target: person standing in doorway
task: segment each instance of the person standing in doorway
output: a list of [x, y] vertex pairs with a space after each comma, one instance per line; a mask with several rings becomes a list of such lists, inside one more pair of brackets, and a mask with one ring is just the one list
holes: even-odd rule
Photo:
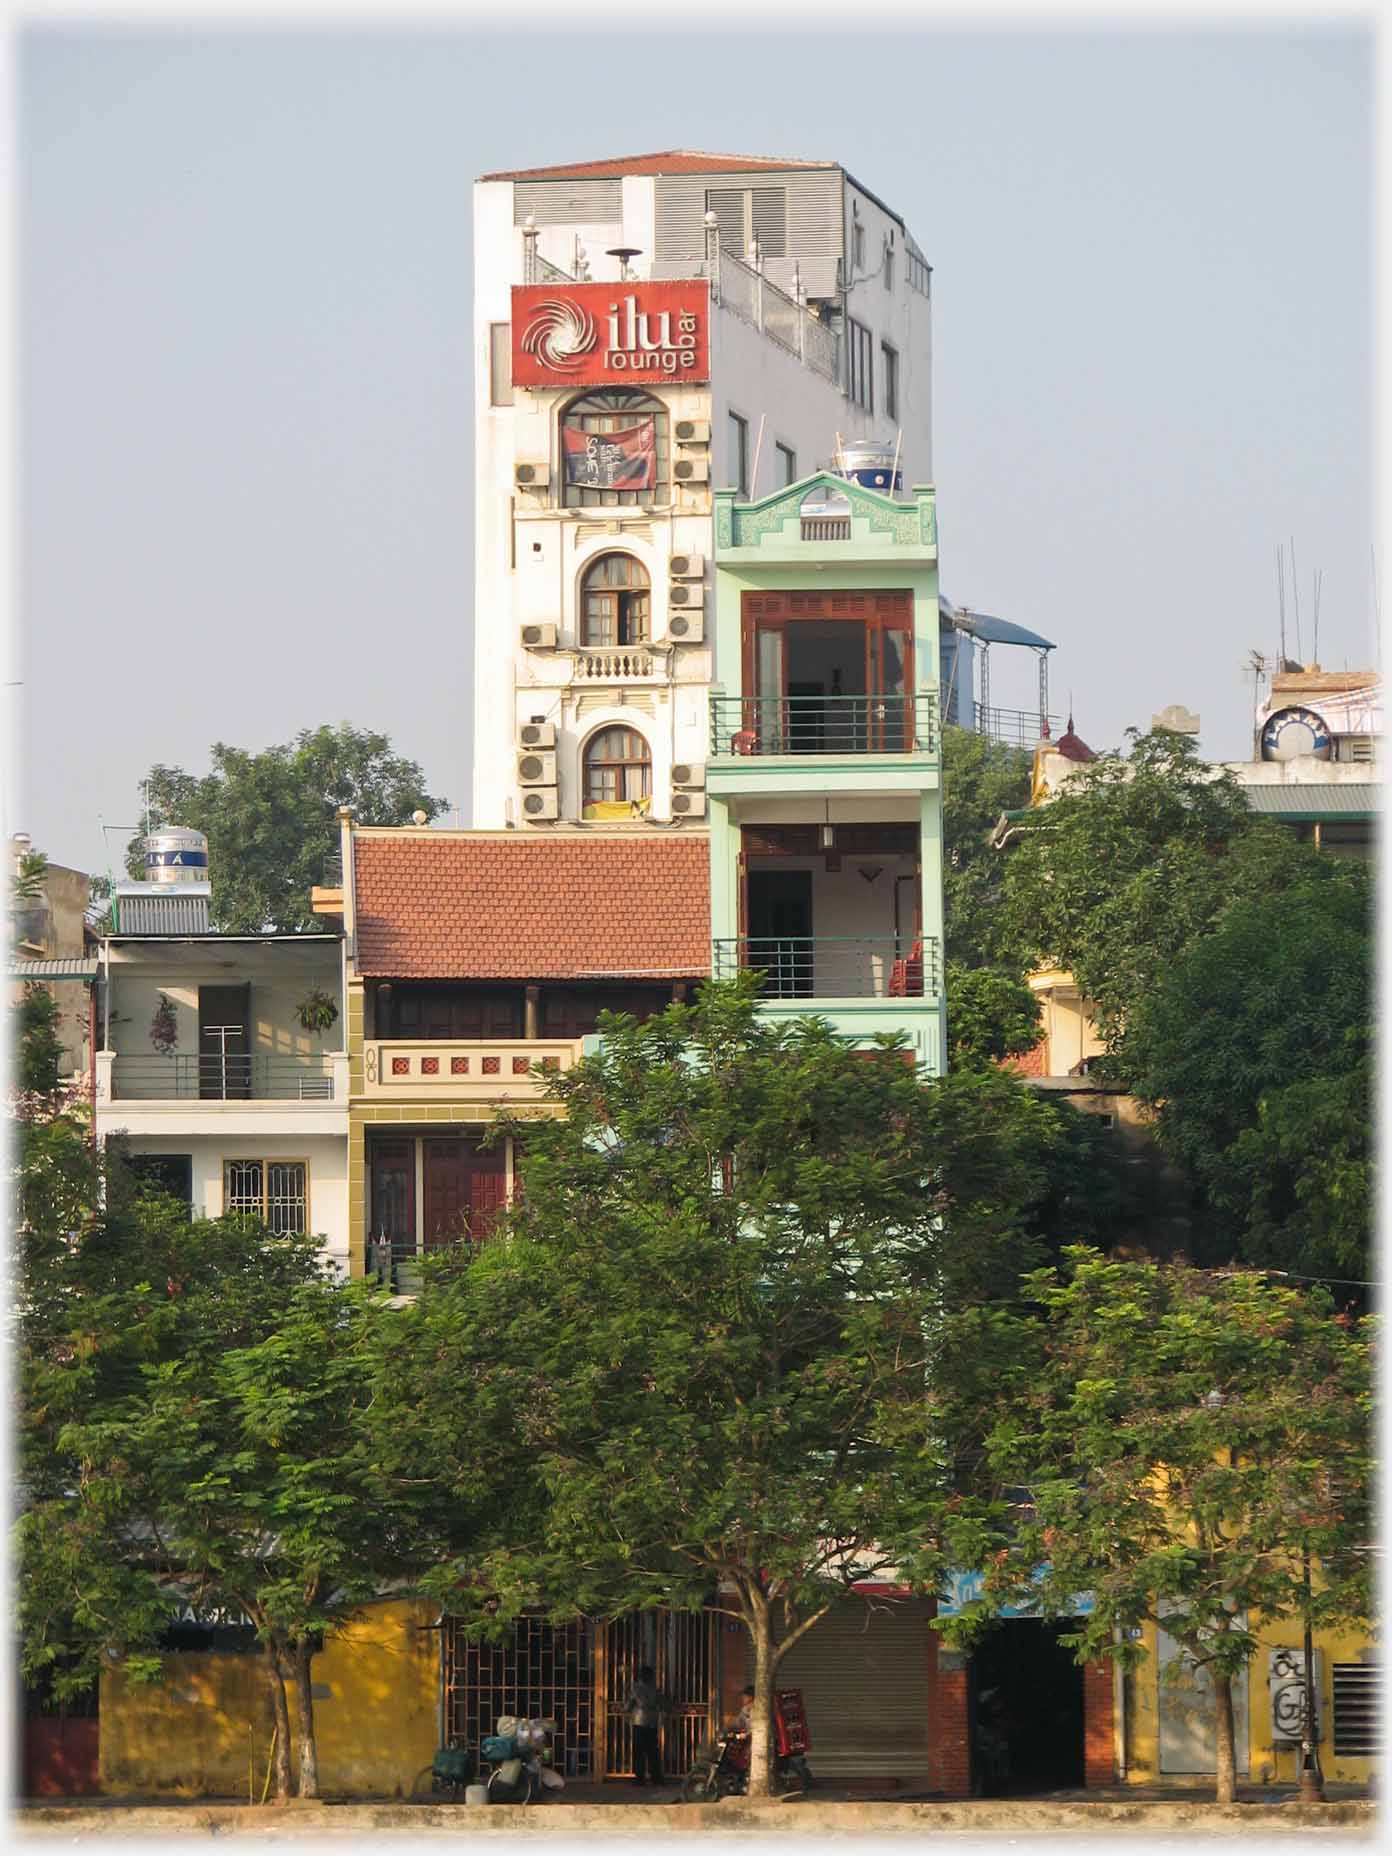
[[667, 1706], [655, 1682], [655, 1671], [652, 1665], [644, 1664], [639, 1668], [624, 1706], [632, 1721], [635, 1783], [639, 1785], [661, 1785], [663, 1778], [659, 1741], [661, 1716]]

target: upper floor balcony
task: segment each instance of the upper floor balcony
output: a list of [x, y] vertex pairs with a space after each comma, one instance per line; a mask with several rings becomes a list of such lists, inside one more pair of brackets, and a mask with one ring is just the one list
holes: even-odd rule
[[505, 1039], [459, 1040], [444, 1038], [368, 1038], [363, 1045], [362, 1098], [371, 1101], [478, 1103], [496, 1108], [505, 1103], [539, 1102], [546, 1092], [550, 1074], [572, 1068], [583, 1055], [584, 1038], [517, 1038]]
[[186, 1053], [126, 1055], [107, 1051], [97, 1053], [97, 1102], [330, 1102], [347, 1100], [347, 1053]]
[[891, 695], [831, 693], [748, 697], [713, 695], [710, 700], [712, 757], [833, 757], [907, 754], [936, 757], [940, 747], [938, 708], [935, 694]]
[[911, 941], [900, 935], [843, 936], [743, 935], [713, 941], [713, 974], [716, 979], [730, 979], [742, 968], [764, 974], [764, 999], [771, 1001], [865, 1000], [904, 1001], [937, 1000], [942, 990], [941, 948], [936, 938], [918, 937]]

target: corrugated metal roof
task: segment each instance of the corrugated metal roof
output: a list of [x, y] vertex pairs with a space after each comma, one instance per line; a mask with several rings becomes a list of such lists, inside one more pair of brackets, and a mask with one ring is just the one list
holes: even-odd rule
[[1312, 783], [1246, 784], [1242, 789], [1250, 810], [1295, 821], [1314, 821], [1330, 818], [1372, 819], [1380, 812], [1379, 787], [1371, 783], [1326, 784]]
[[73, 980], [89, 980], [95, 978], [99, 963], [96, 957], [69, 956], [40, 959], [10, 959], [7, 977], [14, 981]]
[[[159, 893], [138, 896], [118, 891], [116, 902], [118, 930], [121, 935], [170, 935], [205, 934], [209, 932], [209, 896], [204, 885], [169, 885], [161, 887]], [[202, 888], [202, 894], [187, 893]]]

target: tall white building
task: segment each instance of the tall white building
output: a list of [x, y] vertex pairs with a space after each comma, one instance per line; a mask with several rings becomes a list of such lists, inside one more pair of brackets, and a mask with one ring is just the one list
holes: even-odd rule
[[529, 828], [587, 819], [678, 822], [703, 818], [710, 684], [738, 669], [714, 663], [712, 490], [726, 486], [755, 501], [813, 473], [858, 440], [897, 449], [903, 482], [931, 482], [930, 268], [899, 215], [833, 162], [677, 152], [486, 175], [475, 186], [476, 531], [474, 825]]

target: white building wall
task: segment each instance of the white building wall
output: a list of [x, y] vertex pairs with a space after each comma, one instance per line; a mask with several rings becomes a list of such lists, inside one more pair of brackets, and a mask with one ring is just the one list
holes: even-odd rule
[[[893, 444], [901, 429], [904, 482], [931, 480], [928, 300], [909, 288], [902, 229], [857, 190], [870, 255], [880, 262], [885, 229], [896, 232], [894, 289], [886, 292], [882, 276], [856, 285], [851, 312], [875, 331], [876, 405], [873, 417], [850, 405], [840, 383], [829, 382], [723, 306], [712, 310], [709, 384], [682, 388], [643, 383], [669, 407], [669, 418], [710, 420], [710, 484], [674, 487], [668, 506], [563, 510], [558, 417], [569, 393], [513, 389], [510, 405], [491, 405], [490, 325], [510, 321], [512, 285], [524, 281], [524, 241], [508, 180], [474, 187], [476, 510], [473, 826], [492, 830], [523, 822], [516, 770], [518, 729], [539, 716], [557, 728], [557, 808], [560, 819], [577, 819], [582, 809], [581, 755], [592, 732], [607, 723], [623, 723], [644, 735], [652, 756], [652, 818], [670, 818], [672, 763], [704, 762], [708, 746], [707, 697], [710, 682], [735, 673], [713, 661], [713, 587], [706, 567], [706, 641], [649, 651], [647, 668], [597, 666], [579, 653], [579, 582], [589, 560], [610, 548], [633, 553], [648, 571], [652, 592], [652, 635], [657, 646], [666, 639], [670, 555], [714, 552], [710, 489], [730, 483], [730, 412], [748, 421], [752, 498], [781, 488], [779, 442], [793, 450], [799, 478], [832, 460], [838, 438], [871, 437]], [[657, 241], [654, 178], [639, 175], [622, 180], [623, 222], [539, 226], [538, 253], [572, 271], [578, 238], [593, 282], [618, 280], [618, 261], [605, 255], [607, 246], [637, 247], [634, 276], [649, 277]], [[884, 411], [879, 348], [882, 336], [899, 349], [901, 405], [897, 421]], [[557, 625], [557, 649], [524, 649], [519, 629], [528, 622]], [[541, 494], [516, 488], [517, 462], [545, 465], [547, 485]]]

